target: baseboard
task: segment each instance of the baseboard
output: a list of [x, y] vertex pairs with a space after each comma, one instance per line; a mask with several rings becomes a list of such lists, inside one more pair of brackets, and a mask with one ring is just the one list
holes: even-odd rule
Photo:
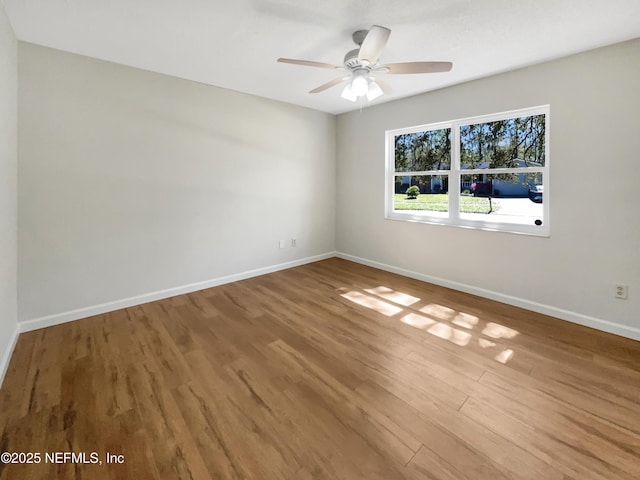
[[167, 298], [213, 287], [258, 276], [334, 257], [337, 256], [335, 252], [327, 253], [283, 263], [199, 282], [127, 298], [46, 316], [19, 322], [19, 332], [25, 332], [47, 327], [113, 311]]
[[0, 361], [0, 388], [1, 388], [13, 353], [19, 336], [20, 330], [17, 324], [12, 331], [10, 342], [7, 348], [3, 353], [2, 357]]
[[397, 267], [343, 253], [337, 251], [336, 256], [340, 258], [419, 280], [486, 298], [564, 320], [631, 339], [640, 341], [640, 329], [635, 328], [574, 312], [516, 297], [511, 296], [469, 285], [444, 279]]
[[339, 252], [331, 252], [301, 259], [204, 281], [87, 307], [19, 322], [12, 340], [12, 346], [5, 354], [0, 365], [1, 381], [5, 372], [19, 332], [26, 332], [146, 303], [250, 278], [334, 257], [340, 258], [419, 280], [490, 299], [610, 333], [640, 341], [640, 329], [627, 326], [601, 319], [485, 289], [401, 268]]

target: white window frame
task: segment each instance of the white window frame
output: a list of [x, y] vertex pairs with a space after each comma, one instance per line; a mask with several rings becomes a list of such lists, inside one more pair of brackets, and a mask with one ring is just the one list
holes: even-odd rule
[[[550, 105], [540, 106], [454, 120], [385, 131], [385, 218], [389, 219], [459, 227], [548, 237], [550, 233], [550, 178], [549, 174], [550, 114]], [[461, 169], [460, 160], [460, 127], [468, 125], [541, 114], [545, 114], [545, 163], [543, 167], [534, 167], [471, 169]], [[461, 175], [486, 174], [499, 174], [502, 173], [542, 173], [544, 187], [543, 200], [543, 224], [539, 226], [512, 223], [490, 219], [466, 219], [460, 217], [459, 206], [459, 188]], [[395, 137], [399, 135], [447, 128], [451, 128], [451, 161], [450, 170], [441, 170], [406, 172], [395, 172]], [[448, 175], [448, 200], [448, 213], [443, 212], [394, 210], [395, 178], [399, 176], [418, 176], [422, 175]]]

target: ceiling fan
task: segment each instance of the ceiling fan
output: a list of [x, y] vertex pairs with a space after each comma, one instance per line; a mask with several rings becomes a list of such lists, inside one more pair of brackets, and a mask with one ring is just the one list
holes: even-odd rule
[[379, 74], [415, 74], [447, 72], [452, 69], [452, 62], [411, 62], [387, 64], [379, 64], [379, 58], [390, 36], [391, 30], [385, 27], [374, 25], [368, 30], [358, 30], [353, 33], [352, 38], [359, 48], [354, 49], [345, 54], [343, 66], [339, 66], [320, 62], [282, 58], [278, 58], [277, 62], [331, 69], [348, 72], [348, 75], [330, 81], [310, 91], [312, 94], [324, 91], [343, 82], [348, 81], [341, 95], [345, 99], [355, 102], [359, 98], [366, 98], [371, 101], [385, 93], [389, 93], [390, 89], [386, 84], [375, 76]]

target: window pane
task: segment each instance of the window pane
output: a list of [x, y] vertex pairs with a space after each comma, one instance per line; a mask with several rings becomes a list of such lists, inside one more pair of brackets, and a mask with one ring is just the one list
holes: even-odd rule
[[440, 170], [446, 170], [450, 169], [451, 159], [451, 129], [441, 129], [421, 132], [403, 134], [395, 136], [395, 172], [410, 172]]
[[467, 220], [476, 220], [494, 223], [505, 223], [543, 226], [543, 178], [542, 173], [523, 173], [498, 175], [494, 174], [462, 175], [460, 189], [460, 218]]
[[425, 175], [423, 176], [396, 176], [394, 200], [394, 210], [404, 210], [438, 212], [448, 212], [448, 176], [444, 175]]
[[545, 114], [513, 118], [485, 123], [460, 126], [461, 169], [543, 167], [545, 163]]

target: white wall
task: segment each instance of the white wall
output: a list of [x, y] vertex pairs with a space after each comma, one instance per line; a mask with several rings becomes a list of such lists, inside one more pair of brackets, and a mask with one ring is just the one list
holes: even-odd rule
[[[337, 251], [432, 279], [440, 283], [479, 293], [571, 320], [640, 339], [640, 136], [638, 132], [640, 109], [640, 39], [504, 74], [339, 116], [337, 126]], [[396, 221], [384, 220], [384, 130], [541, 105], [551, 105], [550, 162], [550, 203], [551, 238], [543, 238]], [[613, 285], [618, 282], [629, 284], [629, 300], [613, 299]]]
[[[19, 320], [31, 321], [30, 328], [88, 315], [90, 307], [129, 298], [165, 290], [329, 253], [335, 251], [335, 117], [320, 112], [32, 45], [19, 43]], [[279, 250], [278, 239], [287, 239], [287, 247]], [[296, 249], [289, 247], [292, 236], [298, 239]]]
[[[337, 251], [354, 258], [640, 339], [640, 216], [637, 209], [639, 136], [634, 133], [638, 124], [640, 71], [638, 40], [339, 116], [337, 120], [323, 113], [26, 44], [19, 44], [19, 317], [26, 329], [91, 314], [91, 307], [134, 297], [249, 271]], [[551, 238], [542, 238], [384, 220], [384, 130], [550, 103], [551, 107]], [[629, 301], [613, 299], [613, 284], [619, 282], [629, 284]], [[278, 239], [298, 238], [298, 248], [277, 249]]]
[[17, 335], [17, 129], [17, 42], [3, 7], [0, 2], [0, 385], [4, 375]]

